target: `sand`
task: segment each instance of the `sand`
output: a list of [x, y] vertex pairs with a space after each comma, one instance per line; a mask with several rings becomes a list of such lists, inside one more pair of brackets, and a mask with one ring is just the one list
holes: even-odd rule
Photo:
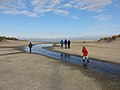
[[[3, 42], [0, 42], [0, 90], [101, 90], [101, 88], [98, 82], [100, 81], [97, 81], [93, 78], [89, 77], [78, 68], [76, 68], [76, 67], [63, 62], [64, 61], [57, 60], [40, 55], [32, 54], [23, 52], [23, 51], [16, 49], [16, 47], [20, 46], [24, 46], [28, 44], [30, 42], [24, 41], [7, 41]], [[72, 51], [72, 48], [71, 49]]]
[[76, 55], [82, 56], [82, 47], [85, 46], [88, 50], [89, 54], [87, 55], [91, 58], [94, 58], [99, 60], [111, 62], [115, 63], [119, 63], [120, 65], [120, 43], [116, 42], [118, 43], [112, 43], [114, 42], [110, 43], [99, 43], [95, 41], [89, 41], [87, 42], [86, 40], [86, 43], [83, 43], [83, 41], [73, 41], [71, 45], [71, 48], [69, 49], [61, 49], [59, 44], [57, 44], [51, 49], [53, 50], [61, 52], [63, 52]]

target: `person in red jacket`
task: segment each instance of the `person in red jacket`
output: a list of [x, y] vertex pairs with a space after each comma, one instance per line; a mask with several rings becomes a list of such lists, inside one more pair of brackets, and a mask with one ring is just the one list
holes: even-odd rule
[[87, 60], [88, 63], [89, 61], [89, 59], [87, 55], [88, 55], [88, 52], [86, 48], [84, 46], [82, 49], [83, 56], [83, 60], [84, 62], [86, 58]]

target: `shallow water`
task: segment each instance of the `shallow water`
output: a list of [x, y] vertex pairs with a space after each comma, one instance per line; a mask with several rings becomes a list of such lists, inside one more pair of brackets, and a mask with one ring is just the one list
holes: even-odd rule
[[[107, 79], [107, 76], [110, 77], [115, 80], [120, 81], [120, 65], [118, 64], [111, 63], [107, 62], [98, 61], [93, 59], [89, 59], [89, 62], [85, 61], [82, 60], [82, 57], [72, 55], [58, 52], [52, 51], [42, 48], [43, 47], [50, 47], [54, 45], [51, 44], [41, 44], [37, 45], [34, 45], [32, 49], [32, 53], [42, 54], [43, 55], [48, 56], [53, 58], [58, 59], [65, 61], [69, 63], [75, 64], [83, 67], [87, 69], [88, 71], [97, 73], [98, 74], [106, 76]], [[28, 47], [24, 47], [24, 50], [27, 52], [29, 52], [29, 48]]]

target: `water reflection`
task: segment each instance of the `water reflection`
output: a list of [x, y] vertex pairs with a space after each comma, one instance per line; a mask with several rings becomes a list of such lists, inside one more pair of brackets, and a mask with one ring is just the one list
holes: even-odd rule
[[85, 61], [87, 60], [83, 60], [83, 66], [86, 68], [88, 68], [89, 60]]
[[69, 54], [61, 53], [60, 54], [61, 58], [66, 58], [64, 59], [68, 58], [69, 60], [70, 56]]
[[[56, 52], [47, 50], [48, 49], [41, 48], [44, 47], [53, 46], [50, 44], [42, 44], [38, 45], [35, 45], [32, 51], [34, 52], [32, 53], [39, 53], [44, 55], [47, 56], [63, 60], [73, 64], [77, 64], [86, 68], [90, 70], [93, 70], [97, 72], [98, 74], [99, 72], [105, 75], [112, 75], [116, 77], [118, 79], [120, 79], [120, 66], [119, 64], [115, 64], [106, 62], [97, 61], [93, 59], [90, 59], [90, 64], [87, 60], [83, 61], [82, 62], [82, 57], [80, 57], [76, 56], [63, 53]], [[24, 50], [27, 50], [25, 51], [29, 52], [29, 48], [27, 47], [25, 47]]]

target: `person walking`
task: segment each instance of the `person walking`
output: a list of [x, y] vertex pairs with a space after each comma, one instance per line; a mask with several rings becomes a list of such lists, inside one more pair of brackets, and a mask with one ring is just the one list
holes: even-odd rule
[[30, 52], [31, 54], [31, 49], [33, 45], [32, 44], [30, 41], [29, 46]]
[[69, 39], [68, 42], [68, 50], [70, 47], [71, 41]]
[[60, 42], [61, 45], [61, 49], [63, 49], [63, 47], [64, 41], [62, 39]]
[[88, 55], [88, 52], [86, 48], [84, 46], [82, 49], [83, 56], [83, 60], [84, 62], [86, 58], [87, 60], [88, 63], [89, 61], [89, 59], [87, 55]]
[[68, 43], [66, 39], [65, 39], [64, 43], [65, 45], [65, 49], [67, 49], [67, 45]]

